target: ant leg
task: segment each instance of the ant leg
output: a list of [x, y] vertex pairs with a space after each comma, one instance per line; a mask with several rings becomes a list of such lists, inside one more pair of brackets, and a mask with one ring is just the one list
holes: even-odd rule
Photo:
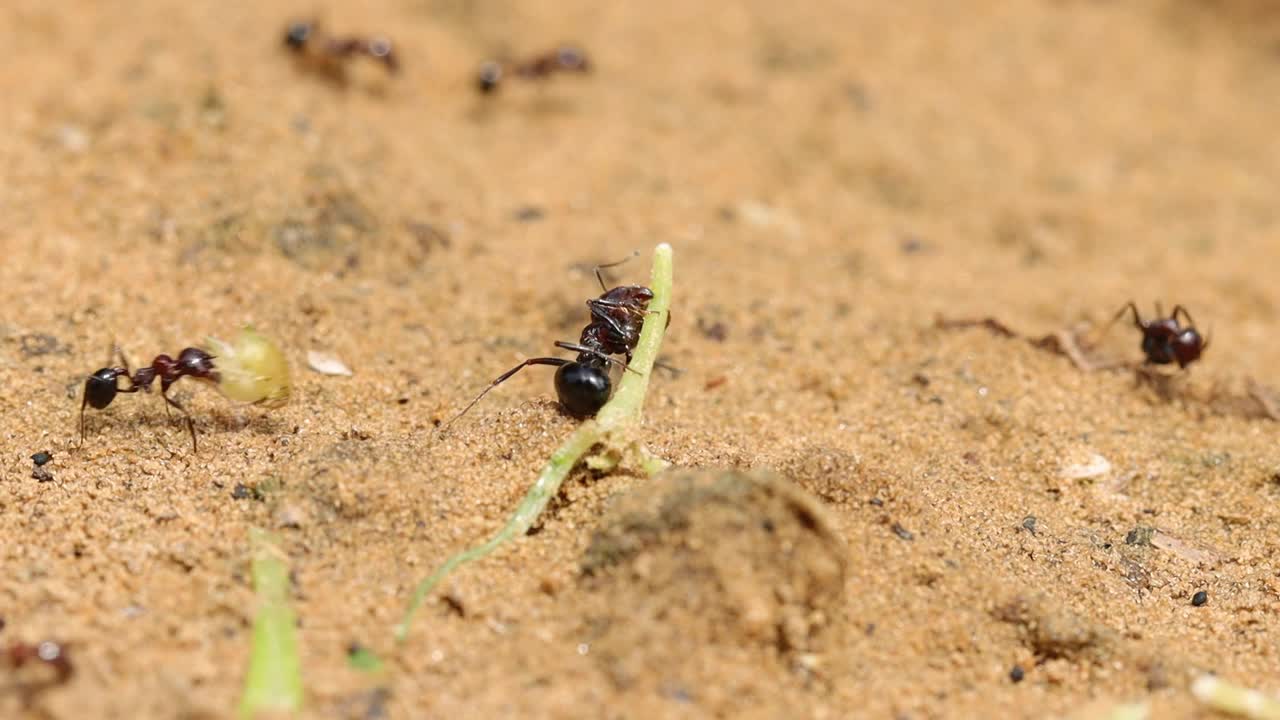
[[[82, 447], [86, 436], [85, 423], [85, 408], [87, 404], [88, 394], [87, 392], [83, 392], [82, 403], [80, 410], [80, 424], [81, 436], [80, 443], [77, 447]], [[86, 390], [87, 388], [87, 381], [86, 383]]]
[[175, 407], [184, 414], [193, 444], [193, 453], [198, 451], [197, 442], [197, 438], [193, 419], [188, 411], [178, 402], [167, 395], [167, 390], [162, 389], [161, 396], [166, 402], [167, 413], [169, 406]]
[[621, 365], [624, 371], [629, 371], [638, 374], [643, 374], [629, 366], [629, 362], [620, 362], [616, 359], [598, 350], [586, 347], [582, 345], [569, 343], [562, 341], [557, 341], [553, 344], [560, 348], [580, 353], [588, 353], [598, 357], [607, 363], [614, 365]]
[[1138, 329], [1145, 330], [1146, 326], [1142, 319], [1134, 301], [1130, 301], [1122, 306], [1112, 318], [1102, 329], [1098, 334], [1096, 338], [1091, 339], [1088, 345], [1089, 347], [1096, 346], [1107, 334], [1111, 329], [1124, 315], [1128, 311], [1132, 312], [1134, 324]]
[[677, 377], [685, 372], [685, 370], [668, 364], [660, 360], [655, 360], [654, 367], [658, 369], [663, 369]]
[[600, 264], [596, 265], [594, 269], [594, 273], [603, 291], [608, 292], [601, 270], [621, 265], [634, 257], [638, 256], [639, 251], [634, 251], [629, 255], [621, 260], [610, 263]]
[[1172, 319], [1176, 322], [1179, 315], [1180, 314], [1187, 319], [1187, 327], [1193, 327], [1195, 323], [1189, 311], [1183, 306], [1179, 304], [1174, 307], [1170, 317]]
[[571, 361], [560, 358], [542, 357], [527, 359], [499, 376], [462, 410], [449, 421], [441, 432], [447, 432], [451, 425], [466, 413], [492, 389], [516, 374], [525, 367], [533, 365], [540, 365], [561, 366], [569, 364]]

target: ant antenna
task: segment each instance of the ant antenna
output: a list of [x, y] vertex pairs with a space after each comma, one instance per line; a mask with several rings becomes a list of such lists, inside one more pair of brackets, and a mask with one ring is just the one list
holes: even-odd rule
[[608, 289], [605, 283], [601, 270], [621, 265], [627, 262], [631, 259], [639, 255], [639, 250], [634, 250], [631, 254], [618, 261], [602, 264], [597, 264], [594, 268], [594, 273], [603, 291], [607, 293]]

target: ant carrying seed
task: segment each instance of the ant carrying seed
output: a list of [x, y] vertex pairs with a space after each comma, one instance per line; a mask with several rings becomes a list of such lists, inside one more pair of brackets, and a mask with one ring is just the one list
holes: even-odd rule
[[[165, 354], [158, 355], [149, 366], [140, 368], [132, 375], [122, 351], [119, 356], [122, 366], [101, 368], [86, 379], [80, 413], [81, 445], [85, 438], [85, 406], [89, 405], [96, 409], [103, 409], [110, 405], [118, 393], [151, 392], [151, 386], [158, 377], [161, 383], [161, 397], [166, 401], [166, 413], [172, 405], [184, 414], [193, 444], [193, 451], [197, 450], [197, 443], [194, 422], [188, 411], [179, 403], [167, 394], [170, 387], [178, 380], [186, 376], [217, 383], [221, 379], [213, 364], [213, 356], [198, 348], [188, 347], [181, 351], [177, 360]], [[118, 380], [123, 377], [129, 384], [125, 387], [119, 387]]]
[[[570, 414], [579, 417], [594, 416], [611, 397], [612, 381], [607, 370], [608, 365], [620, 365], [624, 371], [637, 372], [629, 367], [648, 311], [647, 307], [654, 295], [650, 288], [642, 286], [620, 286], [608, 290], [600, 270], [622, 264], [626, 259], [613, 263], [595, 266], [594, 272], [603, 292], [598, 298], [586, 300], [592, 320], [583, 330], [577, 344], [557, 340], [554, 346], [579, 353], [575, 361], [552, 357], [529, 358], [499, 376], [460, 412], [445, 425], [444, 432], [491, 390], [529, 365], [557, 366], [554, 380], [559, 402]], [[617, 361], [612, 355], [624, 355], [625, 362]]]
[[391, 40], [383, 36], [376, 36], [368, 39], [355, 36], [330, 36], [322, 32], [318, 21], [300, 21], [289, 24], [285, 34], [284, 45], [312, 68], [325, 74], [338, 81], [345, 81], [345, 67], [347, 62], [357, 56], [365, 56], [383, 65], [389, 74], [395, 74], [400, 70], [399, 56], [395, 53]]
[[[281, 407], [288, 402], [291, 392], [289, 366], [282, 351], [271, 341], [246, 326], [232, 344], [208, 337], [213, 353], [197, 347], [189, 347], [182, 350], [176, 359], [164, 354], [157, 356], [150, 365], [131, 372], [123, 352], [119, 352], [120, 366], [101, 368], [86, 378], [80, 412], [81, 446], [85, 438], [85, 408], [104, 409], [121, 393], [150, 392], [152, 384], [159, 378], [167, 414], [172, 406], [184, 414], [193, 445], [193, 451], [197, 451], [197, 438], [193, 418], [183, 406], [168, 395], [169, 387], [185, 376], [213, 384], [221, 394], [230, 399], [271, 408]], [[123, 387], [119, 384], [121, 377], [129, 383]]]
[[509, 64], [494, 60], [485, 61], [480, 67], [477, 78], [477, 89], [482, 93], [488, 94], [497, 90], [506, 74], [510, 74], [528, 79], [545, 79], [554, 74], [568, 72], [585, 73], [591, 71], [591, 64], [584, 52], [580, 49], [572, 46], [562, 46], [554, 50], [535, 56], [525, 61]]
[[[1175, 363], [1182, 369], [1199, 359], [1209, 345], [1209, 339], [1199, 333], [1189, 312], [1181, 305], [1176, 305], [1169, 316], [1164, 316], [1160, 303], [1156, 303], [1156, 318], [1149, 321], [1143, 320], [1134, 302], [1130, 301], [1122, 307], [1104, 329], [1103, 334], [1127, 312], [1131, 312], [1134, 326], [1142, 332], [1141, 348], [1145, 356], [1144, 365], [1163, 365]], [[1186, 326], [1179, 323], [1179, 316], [1185, 318]]]

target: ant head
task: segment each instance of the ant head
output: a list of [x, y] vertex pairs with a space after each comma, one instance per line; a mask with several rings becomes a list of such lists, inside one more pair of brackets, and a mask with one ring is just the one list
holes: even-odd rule
[[304, 47], [314, 31], [312, 23], [299, 21], [290, 24], [287, 29], [284, 41], [286, 46], [295, 51], [300, 50]]
[[612, 383], [607, 370], [599, 364], [589, 363], [571, 362], [559, 367], [555, 375], [555, 385], [560, 403], [573, 415], [581, 417], [592, 416], [607, 402], [610, 396]]
[[212, 380], [217, 381], [217, 375], [213, 360], [213, 356], [201, 349], [192, 347], [183, 349], [177, 360], [177, 364], [183, 374], [196, 378]]
[[496, 90], [503, 76], [503, 69], [501, 64], [496, 61], [486, 61], [480, 67], [477, 77], [477, 87], [480, 92], [487, 94]]
[[124, 372], [116, 368], [101, 368], [86, 379], [84, 391], [84, 398], [94, 409], [102, 409], [108, 406], [114, 399], [118, 391], [117, 378]]
[[1172, 318], [1162, 318], [1145, 323], [1142, 327], [1143, 335], [1141, 346], [1148, 362], [1155, 364], [1166, 364], [1174, 362], [1176, 358], [1174, 346], [1180, 335], [1186, 331], [1180, 328]]
[[1193, 328], [1185, 328], [1178, 333], [1172, 342], [1172, 350], [1180, 367], [1184, 368], [1192, 362], [1198, 359], [1208, 344], [1198, 331]]
[[396, 72], [399, 68], [399, 61], [398, 56], [394, 53], [392, 41], [386, 37], [376, 37], [367, 42], [367, 50], [370, 56], [383, 63], [390, 72]]

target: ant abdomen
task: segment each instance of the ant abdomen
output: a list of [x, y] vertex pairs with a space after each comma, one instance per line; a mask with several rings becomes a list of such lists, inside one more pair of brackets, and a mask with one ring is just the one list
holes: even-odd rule
[[117, 369], [109, 368], [102, 368], [86, 379], [84, 394], [86, 402], [95, 409], [104, 409], [113, 401], [118, 391], [117, 382], [120, 373]]
[[559, 367], [556, 372], [554, 380], [559, 402], [570, 414], [581, 417], [591, 416], [600, 410], [609, 399], [612, 391], [612, 382], [607, 371], [598, 365], [570, 362]]

